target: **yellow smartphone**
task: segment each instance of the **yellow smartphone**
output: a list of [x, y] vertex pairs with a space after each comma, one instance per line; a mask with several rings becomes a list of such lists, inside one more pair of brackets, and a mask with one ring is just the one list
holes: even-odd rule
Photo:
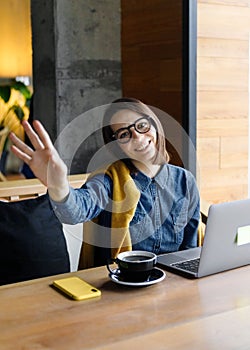
[[61, 291], [71, 298], [78, 301], [93, 298], [100, 296], [101, 296], [101, 291], [96, 288], [85, 281], [78, 277], [74, 276], [75, 277], [71, 277], [60, 279], [53, 281], [53, 286]]

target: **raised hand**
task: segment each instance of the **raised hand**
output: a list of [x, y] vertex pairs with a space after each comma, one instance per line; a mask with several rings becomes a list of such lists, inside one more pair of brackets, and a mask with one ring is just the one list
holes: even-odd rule
[[52, 199], [60, 201], [64, 199], [68, 193], [69, 187], [67, 177], [67, 168], [54, 146], [47, 132], [43, 126], [39, 121], [35, 120], [33, 123], [33, 129], [27, 121], [23, 121], [22, 125], [34, 148], [32, 149], [12, 133], [10, 134], [10, 138], [13, 144], [12, 147], [12, 151], [15, 155], [26, 163], [30, 167], [34, 174], [44, 185], [48, 187], [49, 193]]

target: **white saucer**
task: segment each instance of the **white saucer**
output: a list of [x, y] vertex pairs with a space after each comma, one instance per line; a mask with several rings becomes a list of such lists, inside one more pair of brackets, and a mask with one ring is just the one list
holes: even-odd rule
[[114, 282], [118, 284], [129, 286], [139, 287], [140, 286], [147, 286], [158, 283], [165, 279], [166, 275], [164, 271], [158, 268], [154, 268], [150, 276], [146, 281], [140, 282], [131, 282], [124, 280], [121, 276], [109, 273], [109, 278]]

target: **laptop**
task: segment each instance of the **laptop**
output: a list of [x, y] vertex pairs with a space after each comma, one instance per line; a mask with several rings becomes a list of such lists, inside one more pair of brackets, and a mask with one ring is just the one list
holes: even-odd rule
[[250, 264], [250, 199], [244, 199], [235, 201], [216, 204], [212, 204], [209, 209], [203, 246], [186, 250], [163, 254], [158, 256], [157, 265], [162, 268], [181, 275], [185, 277], [198, 278], [206, 276]]

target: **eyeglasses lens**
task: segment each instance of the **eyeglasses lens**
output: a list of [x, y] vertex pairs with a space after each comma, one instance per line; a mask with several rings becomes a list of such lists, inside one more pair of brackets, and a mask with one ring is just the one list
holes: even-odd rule
[[151, 126], [151, 123], [149, 118], [139, 118], [135, 123], [131, 125], [126, 128], [118, 129], [115, 135], [117, 140], [121, 143], [125, 143], [129, 142], [130, 139], [132, 135], [130, 128], [131, 129], [133, 126], [137, 132], [141, 134], [146, 133], [150, 130]]

